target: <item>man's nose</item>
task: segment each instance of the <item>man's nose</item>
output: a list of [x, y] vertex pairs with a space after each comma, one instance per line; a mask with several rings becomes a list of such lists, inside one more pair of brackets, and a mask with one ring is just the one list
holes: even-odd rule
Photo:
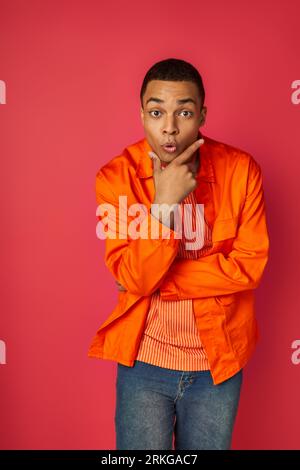
[[175, 116], [170, 116], [168, 117], [167, 117], [164, 123], [163, 130], [164, 133], [173, 134], [178, 132], [178, 130], [175, 118], [173, 117]]

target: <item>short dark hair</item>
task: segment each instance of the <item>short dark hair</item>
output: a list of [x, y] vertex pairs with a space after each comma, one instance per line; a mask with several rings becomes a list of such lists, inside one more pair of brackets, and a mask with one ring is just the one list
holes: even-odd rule
[[190, 63], [180, 59], [172, 58], [167, 59], [163, 60], [156, 63], [148, 70], [144, 78], [141, 89], [140, 94], [140, 101], [143, 108], [143, 97], [145, 93], [148, 82], [152, 80], [179, 81], [187, 81], [194, 82], [197, 86], [199, 91], [199, 95], [201, 100], [201, 106], [203, 106], [205, 99], [205, 92], [201, 75], [195, 67]]

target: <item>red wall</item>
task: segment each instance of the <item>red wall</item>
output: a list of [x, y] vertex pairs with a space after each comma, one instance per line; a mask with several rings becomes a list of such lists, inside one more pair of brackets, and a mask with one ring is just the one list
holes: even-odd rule
[[299, 299], [300, 252], [298, 242], [299, 214], [300, 82], [293, 91], [292, 82], [299, 80], [300, 6], [298, 0], [280, 1], [255, 0], [251, 2], [195, 1], [108, 2], [92, 1], [37, 1], [0, 0], [0, 78], [6, 86], [6, 101], [0, 105], [1, 193], [1, 244], [2, 258], [0, 339], [7, 350], [2, 349], [0, 414], [1, 428], [0, 446], [4, 449], [115, 449], [114, 417], [116, 362], [88, 359], [87, 352], [92, 337], [114, 307], [117, 297], [116, 285], [103, 263], [104, 242], [96, 237], [96, 205], [94, 189], [96, 170], [127, 146], [144, 136], [139, 113], [139, 91], [144, 74], [154, 62], [170, 57], [182, 58], [193, 63], [202, 74], [207, 94], [207, 124], [201, 129], [205, 135], [241, 148], [251, 153], [263, 168], [271, 243], [270, 257], [263, 280], [257, 291], [257, 314], [261, 331], [261, 341], [245, 372], [243, 391], [233, 441], [234, 449], [300, 449], [299, 421], [300, 354], [292, 361], [292, 342], [300, 338]]

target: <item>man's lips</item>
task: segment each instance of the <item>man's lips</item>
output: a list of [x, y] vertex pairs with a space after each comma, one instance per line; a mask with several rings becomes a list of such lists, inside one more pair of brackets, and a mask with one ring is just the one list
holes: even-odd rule
[[170, 143], [167, 143], [162, 145], [163, 149], [168, 153], [172, 153], [176, 152], [177, 148], [177, 144], [174, 142]]
[[168, 141], [160, 145], [165, 146], [175, 146], [179, 145], [175, 142], [177, 141]]

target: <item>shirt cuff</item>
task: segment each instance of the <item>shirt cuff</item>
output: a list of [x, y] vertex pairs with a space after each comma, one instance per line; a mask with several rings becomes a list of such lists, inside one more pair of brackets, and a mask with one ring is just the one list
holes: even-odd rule
[[175, 282], [170, 279], [168, 279], [168, 275], [164, 280], [163, 283], [160, 288], [160, 296], [162, 300], [180, 300], [179, 295], [178, 289], [176, 287]]

